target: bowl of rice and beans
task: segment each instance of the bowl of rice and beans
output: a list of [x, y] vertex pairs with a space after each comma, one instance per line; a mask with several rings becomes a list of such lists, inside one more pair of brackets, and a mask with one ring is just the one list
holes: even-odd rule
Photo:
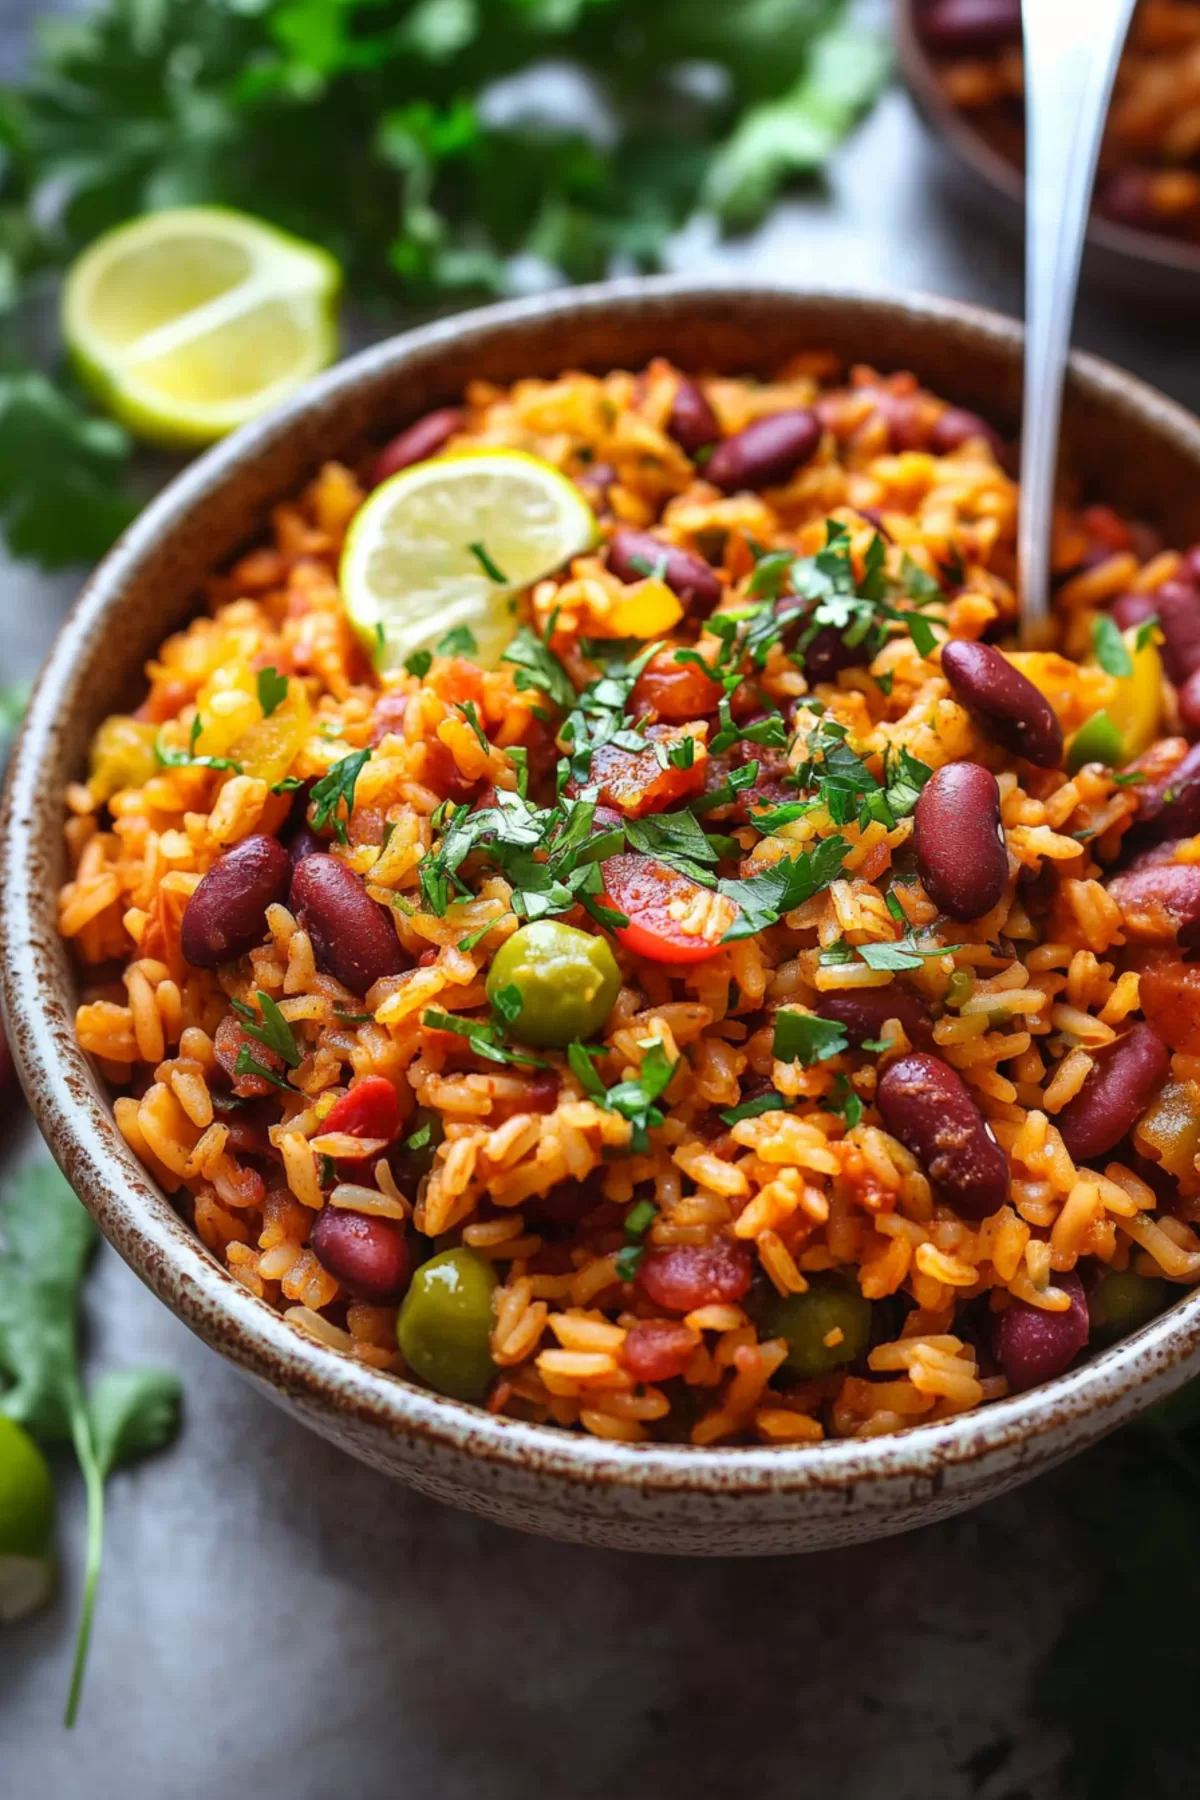
[[[413, 337], [338, 372], [296, 409], [303, 445], [280, 456], [277, 420], [199, 464], [193, 500], [157, 502], [166, 537], [239, 485], [269, 484], [173, 553], [167, 611], [128, 596], [156, 542], [153, 515], [92, 590], [91, 656], [128, 611], [150, 654], [101, 676], [68, 756], [45, 735], [64, 847], [33, 856], [70, 982], [71, 1060], [92, 1071], [89, 1133], [140, 1175], [179, 1278], [149, 1251], [145, 1200], [79, 1181], [118, 1245], [191, 1321], [342, 1441], [441, 1494], [559, 1534], [654, 1544], [655, 1498], [689, 1509], [682, 1547], [721, 1548], [744, 1498], [750, 1549], [829, 1541], [934, 1517], [1059, 1456], [1182, 1377], [1200, 1249], [1200, 545], [1176, 536], [1200, 478], [1197, 429], [1162, 401], [1096, 364], [1077, 371], [1069, 421], [1123, 408], [1171, 471], [1159, 512], [1117, 480], [1065, 482], [1055, 528], [1055, 643], [1016, 647], [1014, 458], [1004, 411], [1020, 359], [1017, 327], [952, 308], [748, 296], [649, 286], [615, 291], [588, 297], [561, 300], [558, 350], [521, 306]], [[9, 970], [15, 1041], [56, 1149], [84, 1128], [51, 1092]], [[939, 331], [984, 372], [939, 391]], [[434, 404], [387, 437], [407, 370]], [[9, 801], [17, 807], [39, 732], [39, 695]], [[20, 936], [28, 876], [7, 884], [10, 944]], [[452, 1466], [491, 1465], [493, 1483], [447, 1476]], [[845, 1488], [875, 1497], [847, 1519]]]

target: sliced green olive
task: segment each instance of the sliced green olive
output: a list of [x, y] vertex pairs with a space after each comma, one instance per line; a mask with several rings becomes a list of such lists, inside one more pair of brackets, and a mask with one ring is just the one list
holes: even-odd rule
[[764, 1303], [758, 1318], [763, 1336], [785, 1338], [790, 1347], [783, 1371], [803, 1380], [827, 1374], [857, 1359], [867, 1347], [871, 1332], [871, 1304], [855, 1286], [834, 1275], [811, 1276], [807, 1292], [785, 1296], [773, 1295]]

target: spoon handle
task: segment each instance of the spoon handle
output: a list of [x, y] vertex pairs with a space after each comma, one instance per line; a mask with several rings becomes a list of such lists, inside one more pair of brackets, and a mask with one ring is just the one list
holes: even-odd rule
[[1096, 167], [1113, 84], [1135, 0], [1022, 0], [1026, 103], [1026, 342], [1018, 547], [1022, 638], [1030, 646], [1044, 641], [1049, 625], [1050, 560], [1062, 395], [1086, 228]]

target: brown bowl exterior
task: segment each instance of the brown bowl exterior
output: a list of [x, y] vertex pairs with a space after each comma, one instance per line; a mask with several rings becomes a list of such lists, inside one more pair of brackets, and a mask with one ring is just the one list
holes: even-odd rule
[[[1004, 157], [945, 96], [916, 29], [916, 0], [894, 0], [896, 53], [899, 72], [922, 121], [950, 153], [956, 171], [976, 197], [986, 199], [995, 222], [1011, 236], [1015, 253], [1019, 250], [1024, 221], [1025, 183], [1024, 173]], [[1200, 247], [1168, 236], [1139, 231], [1093, 213], [1087, 230], [1084, 275], [1095, 279], [1115, 296], [1136, 302], [1139, 308], [1194, 309], [1200, 298]]]
[[[148, 508], [93, 576], [55, 644], [13, 753], [0, 826], [0, 941], [4, 942], [3, 999], [8, 1031], [33, 1108], [58, 1162], [122, 1257], [174, 1312], [294, 1416], [365, 1461], [433, 1496], [530, 1532], [625, 1549], [702, 1555], [757, 1554], [816, 1549], [898, 1532], [945, 1516], [1012, 1487], [1077, 1451], [1179, 1386], [1200, 1364], [1200, 1295], [1186, 1297], [1140, 1333], [1058, 1381], [966, 1416], [886, 1438], [795, 1448], [705, 1448], [611, 1443], [494, 1416], [358, 1365], [298, 1333], [227, 1274], [180, 1219], [119, 1137], [108, 1094], [74, 1040], [75, 972], [55, 928], [56, 894], [63, 877], [62, 789], [83, 770], [90, 734], [105, 714], [137, 698], [143, 661], [192, 611], [201, 580], [261, 531], [269, 506], [291, 493], [328, 457], [349, 456], [435, 405], [454, 400], [468, 381], [638, 365], [661, 353], [694, 370], [767, 372], [801, 347], [820, 347], [888, 369], [913, 368], [929, 386], [1012, 427], [1020, 394], [1022, 330], [1004, 317], [941, 301], [727, 286], [663, 279], [614, 283], [479, 311], [397, 338], [349, 361], [191, 466]], [[1098, 360], [1074, 359], [1065, 422], [1074, 467], [1097, 495], [1155, 521], [1175, 543], [1200, 538], [1200, 424], [1160, 395]]]

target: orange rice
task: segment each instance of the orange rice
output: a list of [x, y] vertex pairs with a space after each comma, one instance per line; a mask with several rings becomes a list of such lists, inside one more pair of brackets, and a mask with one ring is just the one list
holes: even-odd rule
[[[766, 836], [718, 807], [704, 825], [732, 836], [746, 877], [839, 831], [848, 846], [840, 874], [779, 921], [689, 966], [642, 959], [615, 945], [622, 981], [594, 1066], [605, 1086], [635, 1078], [653, 1046], [675, 1066], [645, 1148], [631, 1148], [631, 1122], [587, 1092], [560, 1052], [541, 1052], [548, 1078], [474, 1055], [469, 1041], [426, 1024], [429, 1009], [484, 1019], [490, 960], [518, 926], [504, 873], [484, 864], [442, 916], [422, 902], [420, 870], [439, 840], [442, 803], [518, 787], [523, 746], [531, 769], [551, 768], [559, 719], [511, 663], [482, 671], [463, 655], [437, 654], [425, 674], [374, 672], [342, 613], [336, 571], [343, 536], [364, 496], [364, 472], [328, 462], [301, 495], [274, 510], [269, 537], [211, 584], [206, 611], [160, 646], [139, 711], [100, 727], [89, 776], [66, 793], [70, 877], [59, 915], [85, 974], [77, 1036], [114, 1088], [118, 1128], [208, 1247], [252, 1293], [333, 1348], [400, 1376], [395, 1307], [353, 1300], [310, 1249], [310, 1227], [332, 1196], [330, 1143], [314, 1148], [334, 1101], [369, 1074], [393, 1083], [403, 1119], [435, 1115], [443, 1138], [418, 1181], [381, 1150], [337, 1199], [427, 1240], [417, 1255], [464, 1243], [495, 1265], [492, 1409], [612, 1438], [784, 1444], [888, 1432], [975, 1408], [1007, 1391], [977, 1324], [1015, 1299], [1053, 1313], [1071, 1304], [1059, 1274], [1133, 1268], [1184, 1286], [1200, 1280], [1200, 1241], [1188, 1223], [1200, 1186], [1193, 1158], [1176, 1159], [1182, 1205], [1168, 1212], [1132, 1166], [1075, 1167], [1054, 1124], [1105, 1046], [1139, 1014], [1139, 979], [1105, 875], [1136, 812], [1136, 791], [1093, 762], [1072, 776], [1019, 761], [982, 735], [938, 667], [945, 637], [1003, 636], [1013, 620], [1017, 488], [980, 435], [947, 454], [889, 450], [889, 410], [901, 401], [927, 439], [945, 405], [914, 382], [803, 353], [769, 383], [715, 376], [702, 384], [726, 437], [760, 416], [821, 401], [820, 449], [780, 488], [722, 495], [665, 431], [679, 379], [673, 367], [470, 387], [456, 446], [516, 445], [583, 479], [605, 470], [604, 532], [631, 525], [710, 559], [735, 610], [765, 551], [819, 552], [834, 521], [859, 571], [880, 527], [887, 571], [945, 584], [926, 655], [898, 628], [870, 660], [811, 690], [800, 666], [776, 643], [758, 679], [766, 701], [813, 725], [812, 698], [874, 769], [903, 748], [928, 769], [973, 757], [998, 778], [1010, 879], [992, 912], [966, 924], [941, 917], [914, 875], [889, 886], [911, 850], [912, 816], [838, 825], [819, 807]], [[350, 751], [367, 747], [343, 844], [328, 844], [388, 910], [409, 967], [355, 996], [319, 967], [305, 925], [282, 903], [269, 907], [260, 947], [213, 972], [186, 965], [179, 922], [205, 871], [250, 833], [283, 833], [296, 803], [281, 780], [314, 781]], [[1011, 1198], [993, 1217], [971, 1224], [936, 1202], [926, 1170], [883, 1126], [872, 1100], [881, 1070], [910, 1047], [894, 1020], [883, 1052], [846, 1050], [807, 1066], [772, 1055], [777, 1009], [813, 1010], [823, 993], [900, 979], [932, 1010], [936, 1054], [960, 1072], [1010, 1162]], [[1115, 677], [1086, 661], [1094, 616], [1119, 593], [1167, 580], [1177, 558], [1106, 510], [1064, 500], [1057, 524], [1059, 648], [1011, 658], [1051, 701], [1068, 736], [1114, 697]], [[618, 1269], [630, 1209], [651, 1200], [643, 1250], [731, 1243], [754, 1257], [755, 1285], [743, 1302], [703, 1304], [682, 1319], [693, 1345], [683, 1372], [659, 1383], [635, 1378], [622, 1361], [628, 1334], [658, 1310]], [[761, 1296], [798, 1294], [835, 1270], [873, 1304], [872, 1344], [854, 1363], [806, 1380], [787, 1373], [788, 1342], [759, 1330]], [[521, 605], [579, 689], [595, 672], [583, 644], [609, 636], [614, 609], [630, 595], [597, 551], [539, 584]], [[258, 1136], [240, 1121], [214, 1043], [223, 1020], [262, 991], [276, 1001], [303, 1053], [283, 1085], [252, 1101]], [[822, 951], [896, 941], [903, 930], [927, 952], [902, 978]], [[254, 676], [268, 665], [289, 677], [289, 701], [264, 720]], [[686, 616], [661, 638], [717, 656], [712, 627]], [[1200, 1099], [1200, 1060], [1175, 1053], [1171, 1092]], [[724, 1124], [719, 1115], [773, 1086], [780, 1106]], [[187, 749], [199, 717], [195, 750], [236, 768], [155, 760]], [[578, 906], [564, 918], [593, 933], [604, 927]], [[487, 742], [463, 716], [470, 699]]]

